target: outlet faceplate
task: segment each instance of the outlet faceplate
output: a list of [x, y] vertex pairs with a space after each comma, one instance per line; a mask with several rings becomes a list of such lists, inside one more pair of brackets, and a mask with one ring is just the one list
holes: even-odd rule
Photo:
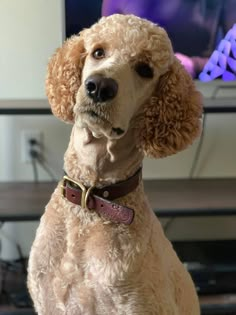
[[28, 163], [32, 161], [32, 159], [30, 155], [30, 148], [31, 150], [30, 140], [35, 140], [37, 144], [38, 145], [34, 145], [34, 148], [41, 156], [42, 152], [42, 132], [38, 130], [33, 129], [31, 130], [23, 130], [21, 133], [21, 159], [23, 163]]

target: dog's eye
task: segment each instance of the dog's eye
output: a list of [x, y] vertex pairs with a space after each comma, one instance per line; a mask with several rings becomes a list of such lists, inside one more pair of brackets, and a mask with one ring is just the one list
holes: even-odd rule
[[146, 63], [138, 63], [135, 67], [135, 71], [142, 77], [147, 78], [153, 78], [153, 69]]
[[92, 56], [96, 59], [101, 59], [105, 57], [105, 52], [103, 48], [97, 48], [97, 49], [93, 51]]

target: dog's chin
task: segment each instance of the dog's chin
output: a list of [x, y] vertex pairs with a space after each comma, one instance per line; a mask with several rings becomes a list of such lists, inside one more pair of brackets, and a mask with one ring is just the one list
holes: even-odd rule
[[92, 134], [94, 138], [100, 138], [104, 137], [111, 140], [119, 139], [123, 137], [126, 133], [126, 128], [119, 127], [115, 126], [110, 122], [104, 118], [95, 113], [95, 112], [90, 111], [88, 112], [81, 113], [77, 116], [76, 123], [77, 125], [82, 128], [88, 128]]

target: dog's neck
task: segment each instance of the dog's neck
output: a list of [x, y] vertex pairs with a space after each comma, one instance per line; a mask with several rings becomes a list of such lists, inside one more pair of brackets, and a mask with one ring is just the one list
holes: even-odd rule
[[126, 179], [135, 173], [136, 170], [141, 166], [143, 158], [143, 153], [138, 149], [134, 129], [130, 128], [124, 136], [117, 140], [111, 140], [104, 137], [99, 138], [95, 138], [87, 128], [81, 128], [74, 124], [71, 135], [69, 146], [65, 156], [65, 162], [64, 167], [67, 174], [74, 180], [82, 181], [83, 184], [87, 186], [95, 186], [99, 187], [108, 185]]

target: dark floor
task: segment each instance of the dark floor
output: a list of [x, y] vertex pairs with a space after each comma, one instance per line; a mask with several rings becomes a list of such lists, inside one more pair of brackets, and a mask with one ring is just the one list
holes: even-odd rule
[[[26, 284], [26, 261], [20, 261], [12, 263], [8, 263], [0, 261], [0, 315], [36, 315], [32, 308], [32, 303], [28, 294]], [[202, 304], [204, 308], [202, 315], [236, 315], [236, 312], [231, 311], [222, 309], [220, 310], [217, 306], [214, 308], [210, 307], [219, 304], [227, 306], [232, 303], [236, 303], [236, 294], [225, 294], [221, 295], [202, 296], [200, 299]]]
[[0, 261], [0, 315], [19, 315], [17, 314], [27, 315], [36, 314], [32, 310], [32, 303], [28, 294], [26, 284], [26, 261], [19, 261], [11, 263], [7, 262]]

